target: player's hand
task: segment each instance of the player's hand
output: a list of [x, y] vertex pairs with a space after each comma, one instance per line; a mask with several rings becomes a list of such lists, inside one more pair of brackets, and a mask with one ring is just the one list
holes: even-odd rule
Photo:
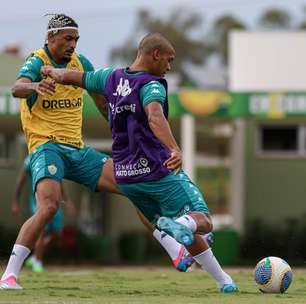
[[35, 83], [35, 90], [38, 94], [43, 95], [45, 95], [46, 94], [51, 96], [54, 95], [55, 91], [55, 81], [53, 80], [48, 79], [44, 79], [37, 83]]
[[174, 174], [176, 175], [182, 168], [182, 155], [180, 150], [175, 150], [171, 152], [171, 156], [164, 162], [164, 164], [170, 171], [175, 170]]
[[15, 199], [12, 203], [11, 208], [12, 213], [15, 215], [20, 215], [21, 213], [21, 208], [19, 202], [16, 200]]
[[63, 73], [62, 69], [53, 68], [52, 66], [42, 66], [41, 68], [41, 72], [44, 77], [48, 77], [48, 76], [52, 78], [56, 83], [63, 83]]

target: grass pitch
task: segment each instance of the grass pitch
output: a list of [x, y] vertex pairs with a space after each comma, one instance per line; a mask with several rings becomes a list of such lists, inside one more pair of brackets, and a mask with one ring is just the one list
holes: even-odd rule
[[306, 271], [300, 270], [294, 270], [293, 282], [286, 294], [263, 294], [258, 291], [254, 282], [251, 270], [241, 270], [227, 269], [239, 286], [240, 292], [235, 294], [220, 294], [213, 280], [206, 274], [198, 270], [190, 273], [180, 273], [170, 268], [97, 268], [89, 270], [74, 268], [50, 268], [43, 274], [39, 274], [23, 271], [19, 282], [25, 289], [20, 291], [12, 291], [0, 290], [0, 304], [80, 304], [94, 304], [98, 303], [109, 304], [125, 303], [130, 304], [143, 304], [147, 303], [162, 304], [178, 303], [189, 304], [216, 304], [263, 303], [267, 304], [290, 303], [306, 303]]

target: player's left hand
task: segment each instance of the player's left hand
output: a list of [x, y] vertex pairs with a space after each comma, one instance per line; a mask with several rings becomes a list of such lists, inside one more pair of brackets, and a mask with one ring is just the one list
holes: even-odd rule
[[171, 156], [164, 162], [164, 164], [170, 171], [175, 170], [174, 174], [177, 175], [182, 168], [182, 155], [181, 151], [177, 150], [175, 150], [171, 152]]

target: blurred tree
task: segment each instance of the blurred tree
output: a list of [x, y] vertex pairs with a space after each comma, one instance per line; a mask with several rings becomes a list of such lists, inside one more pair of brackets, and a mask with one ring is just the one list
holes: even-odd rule
[[202, 17], [197, 12], [189, 12], [181, 8], [176, 8], [167, 19], [162, 19], [152, 16], [150, 12], [146, 10], [142, 10], [138, 12], [136, 27], [136, 31], [123, 42], [121, 46], [116, 47], [111, 50], [111, 60], [129, 63], [135, 58], [139, 38], [145, 33], [155, 32], [159, 32], [169, 39], [176, 49], [176, 53], [175, 60], [172, 65], [172, 71], [179, 74], [181, 78], [181, 84], [186, 85], [192, 84], [192, 82], [188, 76], [186, 69], [186, 63], [203, 64], [210, 53], [211, 49], [205, 42], [203, 37], [195, 38], [195, 32], [199, 31], [202, 21]]
[[224, 63], [227, 64], [228, 58], [228, 37], [231, 30], [240, 29], [242, 30], [247, 28], [245, 24], [231, 15], [226, 15], [218, 18], [214, 21], [210, 35], [210, 39], [212, 47], [215, 53], [219, 55]]
[[281, 9], [271, 8], [267, 10], [263, 12], [263, 13], [259, 18], [258, 23], [261, 27], [269, 29], [287, 29], [291, 28], [291, 15], [286, 11]]
[[306, 29], [306, 5], [303, 9], [303, 14], [304, 14], [302, 22], [299, 24], [298, 28], [304, 30]]

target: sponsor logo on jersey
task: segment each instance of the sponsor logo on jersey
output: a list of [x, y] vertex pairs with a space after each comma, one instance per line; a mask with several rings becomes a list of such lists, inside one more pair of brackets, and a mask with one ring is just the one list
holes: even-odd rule
[[44, 99], [42, 102], [42, 107], [45, 109], [55, 109], [66, 108], [70, 108], [81, 107], [82, 105], [82, 98], [78, 98], [76, 99], [64, 99], [52, 100]]
[[114, 96], [127, 96], [131, 93], [132, 89], [131, 89], [129, 84], [129, 80], [127, 79], [120, 78], [120, 81], [118, 85], [117, 86], [116, 92], [113, 93]]
[[115, 107], [114, 104], [110, 103], [109, 102], [109, 106], [111, 110], [112, 115], [113, 114], [119, 114], [123, 112], [128, 111], [135, 113], [136, 109], [136, 104], [124, 105]]
[[151, 94], [161, 94], [160, 90], [156, 89], [153, 89], [151, 92]]
[[116, 164], [115, 167], [115, 172], [116, 176], [136, 176], [146, 174], [151, 172], [151, 168], [148, 165], [148, 160], [145, 158], [141, 158], [140, 160], [133, 164], [126, 164], [128, 165], [122, 164]]

